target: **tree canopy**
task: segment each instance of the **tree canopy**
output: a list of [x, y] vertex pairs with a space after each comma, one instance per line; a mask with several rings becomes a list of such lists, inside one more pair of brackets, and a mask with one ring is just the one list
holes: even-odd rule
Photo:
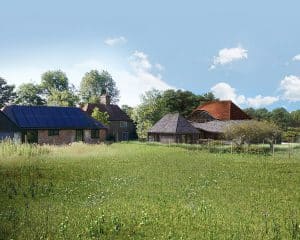
[[69, 86], [69, 82], [67, 77], [65, 73], [60, 70], [56, 70], [58, 71], [48, 71], [42, 74], [41, 81], [41, 88], [45, 93], [50, 94], [51, 90], [65, 91], [68, 90]]
[[6, 81], [2, 78], [0, 76], [0, 108], [1, 108], [6, 104], [14, 101], [15, 97], [16, 97], [16, 93], [14, 91], [15, 86], [13, 85], [8, 85]]
[[109, 95], [110, 98], [112, 103], [114, 103], [118, 102], [119, 98], [119, 91], [117, 87], [115, 82], [110, 74], [106, 71], [99, 72], [98, 70], [90, 70], [92, 71], [86, 73], [82, 79], [80, 86], [80, 94], [83, 101], [84, 102], [89, 102], [91, 103], [98, 102], [101, 95], [105, 93]]
[[109, 114], [106, 112], [101, 112], [98, 107], [95, 107], [93, 111], [91, 116], [98, 121], [107, 126], [108, 126], [110, 122], [109, 121]]
[[27, 105], [43, 105], [47, 102], [41, 97], [42, 91], [42, 90], [39, 86], [32, 83], [27, 83], [20, 85], [17, 91], [17, 97], [15, 102], [18, 104]]

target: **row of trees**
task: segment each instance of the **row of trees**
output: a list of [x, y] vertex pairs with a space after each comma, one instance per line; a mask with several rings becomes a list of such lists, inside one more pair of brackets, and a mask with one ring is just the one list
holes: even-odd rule
[[15, 85], [9, 85], [4, 79], [0, 77], [0, 107], [2, 107], [6, 104], [11, 103], [26, 105], [44, 105], [67, 106], [74, 106], [78, 103], [97, 102], [100, 95], [105, 92], [110, 95], [112, 102], [117, 102], [119, 98], [119, 91], [116, 86], [115, 82], [109, 73], [106, 71], [99, 72], [98, 70], [92, 70], [84, 75], [81, 82], [79, 90], [76, 90], [74, 86], [70, 84], [67, 76], [63, 71], [60, 70], [56, 71], [48, 71], [42, 74], [40, 84], [28, 83], [24, 83], [15, 90]]
[[265, 108], [256, 109], [250, 108], [244, 109], [245, 112], [254, 119], [261, 121], [267, 121], [276, 123], [281, 129], [286, 130], [290, 127], [300, 127], [300, 110], [296, 110], [291, 112], [287, 111], [285, 108], [281, 107], [282, 108], [277, 108], [271, 111], [269, 111]]
[[123, 105], [122, 108], [137, 124], [137, 131], [139, 138], [146, 138], [148, 130], [160, 119], [167, 113], [172, 112], [178, 112], [185, 117], [186, 117], [197, 107], [201, 104], [209, 101], [216, 100], [215, 96], [211, 93], [207, 93], [202, 95], [198, 95], [193, 93], [189, 91], [177, 90], [171, 90], [161, 91], [154, 89], [149, 91], [142, 95], [141, 100], [141, 104], [136, 107], [137, 108], [132, 108], [126, 105]]

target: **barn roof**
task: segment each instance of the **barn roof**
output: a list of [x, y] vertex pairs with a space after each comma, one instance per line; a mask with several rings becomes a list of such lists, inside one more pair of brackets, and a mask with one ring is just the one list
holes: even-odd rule
[[88, 115], [79, 108], [73, 107], [65, 107], [43, 106], [28, 106], [12, 105], [4, 108], [3, 111], [15, 124], [21, 128], [28, 129], [99, 129], [106, 128], [103, 124], [97, 121]]
[[223, 121], [215, 120], [213, 121], [201, 123], [193, 122], [190, 123], [196, 128], [207, 132], [216, 133], [224, 133], [227, 127], [234, 125], [243, 123], [246, 121], [251, 121], [249, 120], [233, 120]]
[[102, 112], [107, 112], [109, 116], [109, 121], [132, 121], [129, 117], [118, 105], [110, 104], [102, 104], [98, 103], [92, 104], [94, 103], [88, 103], [81, 109], [91, 115], [93, 111], [96, 107]]
[[207, 103], [200, 106], [196, 109], [193, 111], [204, 111], [206, 112], [214, 118], [218, 120], [242, 120], [251, 119], [247, 114], [231, 101], [213, 101], [208, 103]]
[[154, 125], [148, 132], [151, 133], [161, 133], [180, 134], [188, 134], [199, 133], [197, 129], [194, 127], [184, 118], [178, 113], [173, 113], [175, 114], [167, 114]]

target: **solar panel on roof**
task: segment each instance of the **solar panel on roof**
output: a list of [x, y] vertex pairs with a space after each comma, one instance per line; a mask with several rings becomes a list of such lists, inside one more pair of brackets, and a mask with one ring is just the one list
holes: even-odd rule
[[77, 128], [88, 129], [94, 129], [105, 128], [104, 125], [89, 116], [80, 109], [73, 107], [59, 107], [37, 106], [21, 106], [13, 105], [4, 108], [3, 112], [13, 121], [17, 123], [21, 128], [38, 128], [42, 129], [53, 128], [60, 128], [73, 129]]

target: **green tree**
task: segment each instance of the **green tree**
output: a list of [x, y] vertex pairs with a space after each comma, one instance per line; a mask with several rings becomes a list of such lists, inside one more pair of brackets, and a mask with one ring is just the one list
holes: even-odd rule
[[291, 115], [292, 125], [295, 127], [300, 127], [300, 110], [294, 110], [296, 111], [292, 111], [290, 115]]
[[281, 129], [286, 130], [287, 130], [288, 126], [290, 126], [292, 121], [291, 120], [291, 116], [290, 114], [285, 108], [281, 107], [282, 108], [277, 108], [272, 111], [271, 114], [271, 120], [278, 125]]
[[109, 121], [109, 114], [106, 112], [101, 112], [97, 106], [95, 109], [94, 107], [94, 109], [91, 116], [98, 121], [107, 126], [108, 126], [110, 122]]
[[249, 145], [252, 143], [260, 143], [265, 142], [270, 144], [270, 147], [272, 147], [276, 139], [280, 136], [281, 132], [277, 126], [276, 124], [268, 122], [252, 120], [250, 121], [243, 121], [242, 123], [230, 125], [225, 131], [225, 135], [227, 139], [232, 140], [238, 145], [240, 146], [246, 143]]
[[0, 108], [1, 108], [6, 104], [14, 101], [15, 97], [16, 97], [16, 93], [14, 91], [15, 86], [13, 85], [8, 85], [6, 81], [2, 78], [0, 76]]
[[122, 105], [121, 108], [130, 118], [133, 114], [134, 108], [127, 105]]
[[42, 74], [41, 81], [41, 88], [45, 94], [51, 94], [49, 93], [53, 90], [61, 91], [65, 91], [69, 89], [69, 82], [67, 77], [65, 73], [60, 70], [56, 70], [58, 71], [48, 71]]
[[44, 105], [46, 101], [41, 97], [42, 91], [40, 87], [39, 86], [32, 83], [27, 83], [20, 85], [17, 91], [17, 98], [15, 102], [18, 104], [27, 105]]
[[158, 121], [164, 114], [166, 112], [164, 108], [163, 109], [162, 96], [162, 92], [158, 90], [154, 89], [151, 90], [144, 93], [141, 97], [141, 104], [134, 109], [132, 116], [131, 116], [134, 122], [136, 122], [137, 126], [137, 133], [139, 138], [146, 138], [148, 130], [152, 127], [154, 123]]
[[114, 103], [118, 102], [119, 98], [119, 91], [116, 86], [116, 84], [111, 75], [106, 71], [102, 71], [101, 73], [97, 70], [90, 70], [92, 71], [86, 73], [82, 79], [80, 87], [80, 93], [81, 97], [84, 102], [97, 102], [99, 101], [99, 97], [104, 93], [108, 94], [110, 97], [112, 103]]
[[70, 89], [61, 91], [56, 89], [51, 89], [53, 90], [50, 90], [47, 100], [47, 104], [49, 105], [56, 106], [75, 106], [78, 101], [79, 101], [79, 97]]

